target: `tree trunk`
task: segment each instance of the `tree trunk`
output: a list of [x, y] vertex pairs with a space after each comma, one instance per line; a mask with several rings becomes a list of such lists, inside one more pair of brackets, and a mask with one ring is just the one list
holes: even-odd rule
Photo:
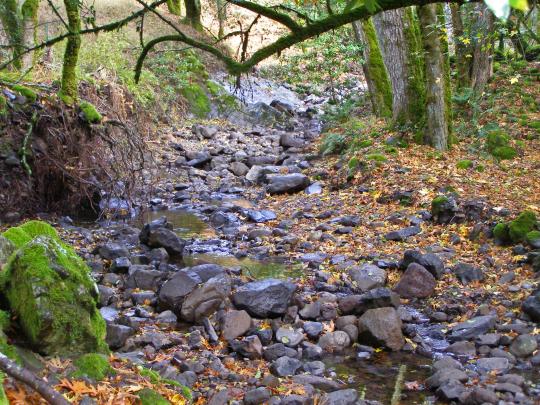
[[438, 150], [445, 151], [448, 147], [449, 129], [445, 87], [446, 78], [443, 54], [440, 37], [441, 32], [437, 27], [438, 20], [437, 15], [437, 4], [431, 4], [425, 6], [419, 7], [418, 12], [419, 16], [425, 55], [426, 106], [426, 125], [424, 138], [425, 142], [429, 144]]
[[473, 38], [476, 38], [473, 53], [473, 61], [471, 73], [471, 86], [477, 95], [481, 95], [492, 73], [493, 52], [495, 35], [494, 26], [494, 15], [483, 2], [476, 5], [477, 17], [474, 25]]
[[398, 125], [409, 125], [416, 126], [421, 125], [423, 119], [425, 87], [424, 87], [422, 57], [421, 52], [421, 40], [419, 34], [418, 25], [412, 8], [402, 8], [383, 12], [374, 16], [373, 20], [383, 57], [389, 76], [392, 87], [393, 101], [393, 120]]
[[186, 16], [186, 22], [196, 29], [198, 30], [202, 30], [201, 15], [201, 9], [200, 0], [185, 0]]
[[[37, 41], [38, 12], [39, 4], [39, 0], [26, 0], [22, 6], [21, 10], [22, 18], [22, 24], [21, 24], [23, 36], [22, 38], [24, 47], [29, 48], [33, 47]], [[22, 64], [24, 69], [27, 69], [31, 67], [33, 62], [33, 53], [25, 53], [22, 58]]]
[[167, 0], [167, 6], [170, 13], [177, 16], [180, 16], [181, 14], [182, 9], [181, 4], [181, 0]]
[[372, 20], [370, 19], [361, 22], [357, 21], [352, 23], [356, 40], [364, 46], [363, 53], [363, 57], [364, 61], [362, 65], [368, 88], [374, 114], [379, 117], [388, 118], [392, 118], [392, 93], [391, 86], [388, 75], [377, 40], [375, 31]]
[[68, 37], [63, 63], [61, 90], [60, 94], [64, 102], [70, 105], [76, 102], [78, 98], [78, 82], [76, 70], [81, 42], [80, 32], [81, 28], [81, 23], [79, 11], [79, 0], [64, 0], [68, 21], [68, 25], [69, 31], [74, 34]]
[[23, 33], [21, 23], [21, 18], [17, 0], [2, 0], [0, 3], [0, 21], [8, 39], [12, 51], [13, 65], [16, 69], [20, 69], [22, 66], [22, 54], [24, 49], [23, 40]]
[[466, 40], [460, 4], [450, 4], [452, 20], [453, 35], [455, 50], [455, 61], [457, 73], [457, 88], [469, 87], [470, 81], [470, 58], [465, 57], [468, 53], [469, 49], [464, 41]]
[[219, 27], [218, 30], [218, 38], [222, 38], [224, 35], [226, 19], [227, 19], [227, 2], [223, 0], [216, 0], [217, 15]]

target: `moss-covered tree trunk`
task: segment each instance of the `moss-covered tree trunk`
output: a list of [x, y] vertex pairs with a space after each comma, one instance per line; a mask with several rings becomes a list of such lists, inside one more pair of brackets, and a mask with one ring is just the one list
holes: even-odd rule
[[0, 21], [8, 39], [11, 50], [12, 48], [13, 65], [16, 69], [20, 69], [22, 66], [22, 54], [24, 49], [22, 25], [22, 20], [17, 0], [0, 0]]
[[200, 0], [185, 0], [186, 16], [186, 22], [196, 29], [198, 30], [202, 30], [201, 13], [201, 7]]
[[438, 28], [437, 7], [436, 3], [419, 7], [418, 11], [425, 55], [426, 106], [426, 121], [424, 141], [438, 150], [446, 150], [448, 147], [449, 129], [445, 85], [446, 78], [442, 42], [440, 38], [441, 32]]
[[392, 87], [393, 101], [393, 119], [396, 124], [418, 126], [422, 124], [425, 110], [424, 99], [425, 94], [423, 61], [421, 47], [421, 41], [417, 19], [413, 9], [409, 7], [382, 12], [374, 16], [373, 20], [383, 57], [389, 76]]
[[374, 114], [380, 117], [387, 118], [392, 118], [392, 93], [391, 86], [388, 75], [377, 40], [375, 31], [372, 20], [369, 19], [361, 22], [353, 22], [353, 30], [356, 40], [363, 45], [363, 58], [364, 60], [362, 65], [368, 88]]
[[476, 95], [481, 95], [492, 73], [493, 52], [495, 35], [494, 24], [495, 18], [493, 14], [483, 2], [476, 5], [476, 17], [474, 24], [473, 38], [475, 38], [475, 42], [474, 46], [470, 85], [474, 90]]
[[470, 60], [467, 56], [469, 50], [467, 44], [466, 45], [467, 39], [465, 33], [462, 15], [462, 10], [459, 4], [454, 3], [450, 5], [452, 21], [453, 35], [455, 50], [455, 59], [457, 75], [457, 88], [469, 87], [470, 81]]
[[64, 56], [62, 73], [61, 94], [62, 99], [68, 104], [72, 104], [78, 100], [78, 82], [76, 69], [81, 42], [80, 29], [81, 31], [81, 21], [79, 11], [79, 0], [64, 0], [68, 22], [68, 27], [71, 34], [68, 38]]
[[181, 0], [167, 0], [167, 4], [169, 12], [174, 15], [179, 16], [181, 15], [182, 8], [181, 5]]
[[218, 38], [222, 38], [224, 35], [226, 19], [227, 19], [227, 1], [225, 0], [216, 0], [217, 15], [219, 28], [218, 26]]
[[[21, 25], [23, 36], [23, 46], [27, 48], [33, 47], [37, 40], [38, 13], [39, 5], [39, 0], [25, 0], [21, 9], [22, 20]], [[22, 59], [23, 68], [27, 69], [33, 64], [33, 53], [25, 53]]]

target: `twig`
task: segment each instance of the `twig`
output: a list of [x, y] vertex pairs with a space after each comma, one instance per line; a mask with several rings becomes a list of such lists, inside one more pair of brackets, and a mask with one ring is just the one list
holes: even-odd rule
[[406, 365], [401, 365], [399, 369], [394, 388], [394, 391], [391, 400], [391, 405], [399, 405], [401, 399], [402, 387], [407, 367]]
[[49, 386], [45, 381], [40, 379], [28, 370], [21, 367], [7, 357], [7, 356], [0, 352], [0, 369], [13, 378], [29, 386], [37, 392], [51, 405], [70, 405], [70, 403], [58, 392]]

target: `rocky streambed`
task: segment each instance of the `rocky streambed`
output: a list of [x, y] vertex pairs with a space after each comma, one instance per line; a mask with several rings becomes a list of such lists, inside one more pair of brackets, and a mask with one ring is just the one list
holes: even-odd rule
[[[243, 128], [237, 125], [213, 126], [199, 125], [162, 134], [167, 143], [156, 152], [163, 174], [144, 213], [134, 218], [122, 218], [123, 213], [110, 206], [112, 221], [95, 226], [80, 226], [65, 220], [62, 224], [90, 266], [99, 288], [100, 311], [107, 324], [107, 341], [115, 356], [159, 373], [160, 377], [190, 387], [194, 399], [203, 398], [211, 404], [315, 404], [435, 403], [445, 401], [468, 404], [535, 404], [539, 399], [538, 309], [540, 298], [532, 293], [526, 315], [521, 312], [521, 302], [501, 302], [511, 314], [512, 322], [503, 321], [495, 310], [484, 304], [468, 319], [460, 320], [471, 297], [454, 296], [444, 309], [435, 310], [425, 303], [447, 272], [457, 273], [464, 285], [481, 279], [481, 271], [473, 266], [448, 267], [448, 249], [409, 250], [394, 258], [366, 257], [351, 251], [351, 255], [328, 255], [315, 243], [351, 233], [364, 219], [321, 209], [315, 216], [305, 206], [285, 217], [286, 210], [268, 209], [268, 197], [302, 193], [307, 196], [320, 194], [325, 183], [316, 181], [310, 170], [318, 157], [311, 146], [318, 135], [317, 99], [308, 104], [292, 106], [279, 100], [264, 109], [288, 121], [285, 125]], [[422, 222], [467, 215], [467, 209], [446, 201], [433, 212], [419, 211], [404, 228], [386, 235], [386, 240], [402, 241], [420, 232]], [[314, 231], [306, 236], [291, 232], [292, 225], [301, 218], [314, 221]], [[398, 272], [399, 280], [390, 283], [389, 274]], [[329, 263], [340, 272], [326, 270]]]

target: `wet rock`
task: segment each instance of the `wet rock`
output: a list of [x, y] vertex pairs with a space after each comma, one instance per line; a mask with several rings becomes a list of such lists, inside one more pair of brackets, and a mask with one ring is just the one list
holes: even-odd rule
[[[321, 376], [311, 375], [306, 374], [303, 374], [292, 377], [294, 382], [303, 385], [308, 385], [312, 386], [317, 389], [324, 391], [335, 391], [340, 389], [344, 387], [343, 385], [330, 379], [325, 378]], [[316, 362], [323, 364], [322, 362]]]
[[116, 243], [110, 242], [103, 245], [98, 249], [98, 253], [100, 257], [106, 260], [113, 260], [118, 258], [125, 257], [129, 256], [129, 252], [127, 248], [123, 245]]
[[196, 274], [184, 271], [179, 271], [173, 275], [170, 279], [163, 284], [159, 292], [158, 298], [160, 307], [164, 309], [170, 309], [180, 314], [181, 306], [186, 296], [195, 290], [195, 289], [202, 281]]
[[129, 275], [126, 282], [126, 286], [129, 288], [138, 288], [142, 290], [146, 290], [157, 291], [160, 284], [165, 275], [163, 272], [155, 270], [149, 270], [153, 267], [142, 265], [132, 265], [129, 271]]
[[284, 344], [289, 347], [294, 348], [298, 346], [302, 342], [304, 338], [303, 334], [301, 330], [295, 330], [290, 328], [284, 327], [280, 327], [276, 332], [276, 340]]
[[225, 313], [221, 321], [221, 329], [223, 338], [227, 341], [238, 338], [246, 333], [250, 329], [251, 325], [251, 318], [246, 311], [238, 311], [232, 310]]
[[311, 339], [316, 339], [322, 333], [323, 329], [323, 324], [319, 322], [313, 322], [307, 321], [309, 322], [304, 322], [303, 327], [304, 330], [307, 336]]
[[401, 329], [402, 325], [401, 320], [395, 308], [392, 307], [368, 309], [358, 320], [359, 340], [360, 342], [372, 345], [383, 345], [394, 351], [400, 350], [403, 346], [405, 342]]
[[451, 353], [457, 355], [463, 355], [472, 357], [476, 355], [476, 346], [474, 342], [466, 341], [459, 341], [450, 345], [446, 350], [446, 352]]
[[460, 382], [456, 380], [451, 380], [439, 386], [436, 391], [436, 394], [441, 398], [448, 401], [454, 401], [459, 399], [463, 394], [466, 390], [465, 386]]
[[111, 272], [118, 273], [127, 273], [131, 265], [131, 264], [130, 260], [126, 257], [119, 257], [114, 259], [112, 263], [110, 268]]
[[203, 318], [209, 316], [222, 306], [223, 302], [227, 299], [231, 291], [231, 281], [229, 277], [225, 275], [221, 275], [212, 278], [192, 292], [186, 297], [182, 305], [181, 311], [181, 315], [183, 319], [189, 322], [199, 322]]
[[248, 336], [241, 340], [235, 339], [229, 342], [231, 349], [240, 355], [246, 358], [251, 359], [257, 359], [262, 357], [263, 352], [263, 348], [261, 342], [257, 336]]
[[284, 356], [275, 360], [270, 366], [270, 371], [278, 377], [283, 377], [292, 376], [296, 374], [298, 370], [302, 367], [302, 363], [299, 360], [285, 356]]
[[524, 334], [516, 337], [510, 346], [510, 352], [515, 356], [519, 358], [527, 357], [533, 354], [536, 350], [538, 346], [538, 343], [534, 335]]
[[522, 307], [523, 312], [528, 315], [531, 319], [536, 322], [540, 322], [540, 289], [534, 292], [523, 302]]
[[406, 270], [411, 263], [416, 263], [422, 266], [428, 270], [437, 280], [444, 272], [444, 264], [440, 258], [436, 254], [432, 253], [423, 254], [416, 250], [407, 250], [404, 254], [403, 260], [399, 264], [400, 269]]
[[356, 286], [358, 288], [363, 292], [365, 292], [375, 288], [382, 287], [385, 285], [387, 276], [384, 270], [372, 264], [365, 263], [358, 267], [353, 267], [349, 270], [349, 274]]
[[297, 357], [297, 352], [293, 349], [286, 346], [282, 343], [277, 343], [267, 347], [264, 351], [263, 356], [267, 361], [273, 361], [281, 357]]
[[510, 364], [507, 358], [499, 357], [490, 357], [478, 359], [476, 364], [479, 371], [486, 373], [493, 372], [497, 372], [501, 373], [506, 371], [510, 368]]
[[319, 338], [318, 345], [324, 350], [328, 352], [340, 352], [347, 348], [351, 343], [350, 337], [346, 332], [342, 331], [333, 331], [325, 334]]
[[350, 295], [340, 299], [339, 302], [339, 308], [343, 314], [356, 314], [360, 315], [370, 309], [394, 306], [392, 307], [396, 308], [399, 307], [400, 303], [399, 295], [386, 288], [377, 288], [360, 295]]
[[310, 374], [317, 376], [321, 376], [323, 375], [326, 368], [325, 364], [321, 361], [312, 361], [310, 362], [306, 362], [303, 366], [304, 371]]
[[275, 175], [270, 178], [267, 190], [268, 194], [277, 194], [292, 193], [301, 191], [305, 189], [310, 183], [309, 178], [305, 175], [298, 173], [292, 173], [294, 174], [280, 175]]
[[427, 298], [433, 294], [436, 284], [436, 280], [433, 275], [422, 266], [416, 263], [411, 263], [401, 277], [394, 290], [397, 293], [402, 297], [407, 298]]
[[261, 211], [253, 210], [248, 210], [246, 213], [248, 219], [254, 222], [260, 223], [269, 221], [273, 220], [277, 218], [276, 214], [272, 211], [266, 210], [259, 210]]
[[445, 368], [438, 371], [426, 380], [426, 386], [431, 389], [435, 389], [450, 382], [451, 381], [464, 382], [468, 381], [468, 375], [463, 371], [458, 369], [452, 368]]
[[232, 300], [235, 306], [239, 309], [244, 309], [252, 316], [260, 318], [276, 317], [285, 314], [293, 293], [296, 289], [296, 285], [289, 282], [275, 279], [267, 279], [248, 283], [238, 288], [232, 296]]
[[302, 344], [302, 350], [303, 348], [302, 354], [305, 359], [312, 360], [317, 360], [321, 358], [323, 354], [323, 349], [319, 346], [315, 344], [308, 342], [304, 341]]
[[106, 341], [109, 347], [113, 350], [121, 348], [126, 342], [128, 338], [134, 334], [134, 330], [130, 327], [122, 325], [117, 324], [113, 324], [107, 323]]
[[320, 194], [322, 193], [322, 187], [321, 183], [317, 182], [314, 183], [310, 185], [305, 189], [305, 193], [309, 195]]
[[392, 231], [385, 234], [385, 239], [392, 241], [403, 241], [412, 236], [414, 236], [420, 233], [422, 229], [418, 226], [411, 226], [396, 231]]
[[354, 389], [343, 389], [345, 390], [340, 390], [325, 394], [321, 400], [321, 405], [353, 405], [357, 403], [358, 395], [357, 391]]
[[468, 339], [474, 338], [479, 335], [487, 332], [495, 326], [496, 321], [496, 317], [491, 315], [485, 315], [472, 318], [466, 321], [459, 323], [451, 328], [448, 338], [451, 341], [467, 340]]
[[269, 400], [272, 395], [271, 391], [267, 388], [263, 387], [260, 387], [253, 390], [247, 391], [244, 396], [244, 404], [249, 405], [256, 405], [265, 403]]
[[458, 361], [451, 357], [447, 356], [445, 356], [433, 363], [433, 368], [435, 371], [439, 371], [443, 369], [455, 369], [462, 370], [463, 368], [462, 364]]
[[196, 266], [190, 267], [182, 270], [195, 275], [200, 278], [203, 283], [214, 277], [222, 275], [226, 275], [226, 271], [223, 267], [216, 264], [202, 264]]
[[483, 271], [479, 268], [466, 263], [458, 262], [452, 270], [453, 272], [461, 283], [461, 284], [466, 285], [472, 282], [476, 281], [480, 281], [484, 279]]
[[178, 237], [173, 231], [161, 225], [163, 224], [155, 221], [145, 225], [141, 231], [139, 238], [142, 243], [152, 248], [164, 248], [171, 256], [181, 256], [185, 246], [186, 242]]
[[487, 346], [494, 347], [498, 346], [499, 343], [501, 339], [501, 335], [497, 333], [486, 333], [488, 334], [483, 334], [477, 337], [476, 338], [476, 343], [480, 346], [486, 345]]
[[495, 392], [481, 387], [475, 387], [469, 394], [464, 396], [460, 398], [460, 402], [466, 405], [477, 405], [494, 404], [498, 404], [499, 400]]

